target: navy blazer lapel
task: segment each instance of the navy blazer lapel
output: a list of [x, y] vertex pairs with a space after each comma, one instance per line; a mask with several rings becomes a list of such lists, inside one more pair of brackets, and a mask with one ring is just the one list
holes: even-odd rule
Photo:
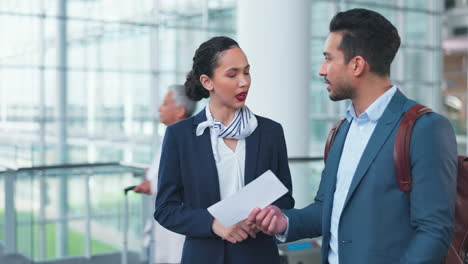
[[203, 175], [199, 175], [209, 188], [207, 188], [207, 194], [209, 197], [209, 199], [213, 204], [221, 200], [220, 196], [219, 181], [216, 165], [212, 149], [210, 130], [209, 128], [206, 128], [202, 135], [196, 137], [196, 129], [198, 125], [202, 122], [206, 121], [205, 108], [194, 117], [193, 127], [194, 145], [194, 149], [197, 156], [196, 159], [200, 166], [208, 169]]
[[331, 175], [332, 179], [333, 180], [329, 183], [334, 187], [336, 186], [337, 173], [341, 157], [342, 152], [347, 135], [351, 123], [346, 120], [341, 126], [335, 138], [332, 148], [331, 148], [326, 162], [327, 172], [328, 175]]
[[[322, 230], [324, 230], [324, 234], [328, 233], [330, 229], [331, 217], [333, 200], [334, 194], [336, 187], [337, 173], [341, 157], [342, 152], [349, 128], [351, 123], [346, 120], [340, 127], [328, 156], [325, 169], [326, 171], [324, 177], [331, 177], [328, 181], [328, 186], [325, 198], [327, 206], [324, 207], [323, 219], [322, 224], [323, 222]], [[324, 180], [322, 177], [322, 181]]]
[[196, 127], [199, 126], [197, 125], [207, 120], [205, 110], [207, 108], [202, 109], [199, 113], [198, 113], [194, 116], [194, 120], [193, 123], [195, 131], [196, 131]]
[[[252, 134], [247, 137], [245, 142], [246, 146], [245, 167], [244, 183], [246, 185], [255, 179], [257, 175], [256, 174], [256, 167], [258, 159], [257, 155], [258, 155], [259, 142], [260, 138], [260, 128], [261, 124], [259, 123], [257, 127]], [[257, 119], [258, 121], [258, 116]]]
[[349, 189], [345, 203], [343, 208], [345, 208], [350, 198], [353, 194], [366, 172], [393, 130], [393, 129], [398, 123], [403, 113], [403, 107], [408, 100], [398, 89], [397, 91], [391, 100], [389, 104], [380, 118], [373, 132], [361, 157]]

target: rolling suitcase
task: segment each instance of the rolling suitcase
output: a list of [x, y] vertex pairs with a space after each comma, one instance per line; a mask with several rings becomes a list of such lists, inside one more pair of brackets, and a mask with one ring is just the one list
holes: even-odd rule
[[[123, 226], [122, 230], [123, 234], [122, 245], [123, 245], [121, 255], [121, 264], [134, 264], [129, 262], [128, 246], [129, 240], [129, 235], [128, 237], [129, 229], [129, 202], [128, 193], [134, 189], [136, 185], [132, 186], [129, 186], [124, 189], [124, 197], [123, 220]], [[154, 230], [154, 226], [152, 223], [151, 226], [145, 226], [145, 232], [149, 234], [149, 241], [145, 247], [146, 249], [140, 257], [140, 261], [137, 263], [147, 263], [151, 264], [154, 257], [154, 236], [153, 234]], [[145, 222], [151, 222], [150, 220]]]

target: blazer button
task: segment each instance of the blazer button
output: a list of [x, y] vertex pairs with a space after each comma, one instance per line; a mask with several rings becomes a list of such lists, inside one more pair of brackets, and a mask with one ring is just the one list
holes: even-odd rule
[[351, 243], [353, 242], [350, 240], [344, 240], [340, 241], [344, 244]]

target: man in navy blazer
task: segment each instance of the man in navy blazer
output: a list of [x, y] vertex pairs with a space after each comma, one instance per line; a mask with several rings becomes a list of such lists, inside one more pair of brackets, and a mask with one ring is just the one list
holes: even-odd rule
[[410, 146], [410, 156], [413, 182], [411, 194], [400, 191], [395, 173], [393, 154], [396, 133], [403, 115], [415, 102], [406, 98], [390, 80], [390, 65], [400, 45], [400, 40], [397, 30], [387, 19], [375, 12], [363, 9], [354, 9], [336, 14], [330, 24], [330, 31], [324, 47], [324, 60], [319, 73], [328, 85], [329, 97], [335, 101], [351, 98], [352, 103], [346, 112], [346, 119], [339, 129], [328, 156], [315, 202], [305, 208], [281, 211], [275, 206], [253, 210], [249, 216], [250, 221], [256, 221], [265, 233], [276, 234], [279, 240], [286, 241], [322, 236], [322, 262], [331, 264], [440, 263], [450, 244], [453, 226], [457, 157], [454, 133], [449, 121], [441, 115], [434, 113], [427, 114], [418, 119], [413, 129]]

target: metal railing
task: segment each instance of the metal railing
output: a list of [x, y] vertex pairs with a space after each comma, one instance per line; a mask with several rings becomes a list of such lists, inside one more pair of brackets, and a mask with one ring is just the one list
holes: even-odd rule
[[[90, 257], [96, 255], [120, 252], [123, 234], [122, 230], [123, 212], [123, 188], [129, 185], [140, 183], [145, 168], [141, 166], [129, 165], [118, 163], [98, 163], [96, 164], [76, 164], [20, 168], [15, 169], [7, 168], [0, 172], [0, 189], [5, 193], [0, 199], [0, 222], [0, 240], [6, 254], [19, 253], [35, 261], [40, 261], [78, 256]], [[131, 225], [129, 245], [129, 249], [140, 253], [144, 251], [139, 243], [144, 217], [143, 206], [147, 206], [147, 196], [132, 196], [130, 200], [130, 221]]]
[[[95, 164], [76, 164], [19, 168], [7, 168], [0, 172], [0, 190], [4, 190], [4, 195], [0, 197], [0, 241], [6, 253], [19, 253], [38, 263], [44, 263], [50, 260], [65, 259], [72, 257], [84, 257], [85, 259], [112, 254], [118, 254], [125, 252], [121, 257], [127, 257], [127, 248], [134, 257], [137, 253], [141, 262], [147, 260], [148, 255], [141, 242], [142, 228], [147, 218], [153, 216], [150, 208], [151, 197], [144, 195], [128, 195], [128, 206], [130, 219], [124, 219], [124, 188], [140, 183], [145, 167], [118, 163], [97, 163]], [[296, 208], [301, 208], [312, 202], [317, 190], [323, 165], [323, 158], [299, 157], [289, 159], [296, 204]], [[130, 228], [128, 235], [125, 231], [128, 223]]]

